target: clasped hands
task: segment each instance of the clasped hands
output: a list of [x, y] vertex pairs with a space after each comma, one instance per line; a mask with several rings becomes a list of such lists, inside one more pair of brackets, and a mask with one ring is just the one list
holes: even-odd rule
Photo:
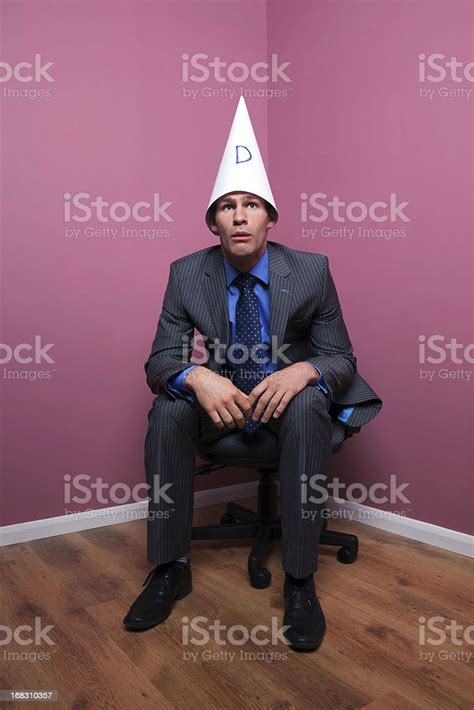
[[195, 394], [200, 404], [217, 427], [233, 429], [237, 428], [244, 429], [246, 419], [267, 423], [271, 417], [278, 418], [283, 413], [291, 399], [308, 385], [315, 385], [319, 378], [317, 370], [308, 362], [301, 361], [269, 374], [247, 395], [237, 388], [230, 379], [201, 366], [194, 367], [185, 378], [185, 386]]

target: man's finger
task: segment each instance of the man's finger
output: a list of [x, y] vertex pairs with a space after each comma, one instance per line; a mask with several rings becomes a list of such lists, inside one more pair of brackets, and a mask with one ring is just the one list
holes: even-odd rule
[[283, 412], [286, 408], [289, 402], [290, 402], [294, 395], [289, 392], [286, 392], [274, 410], [273, 413], [274, 418], [278, 418]]
[[277, 406], [281, 400], [284, 394], [284, 392], [277, 390], [268, 402], [262, 414], [261, 421], [264, 423], [268, 422], [274, 410]]
[[242, 410], [243, 414], [246, 418], [250, 418], [253, 408], [251, 404], [247, 395], [238, 390], [238, 394], [236, 396], [234, 401], [238, 407]]
[[267, 376], [249, 393], [248, 397], [252, 410], [256, 401], [260, 398], [261, 394], [265, 391], [268, 386], [269, 382]]
[[217, 426], [218, 428], [222, 428], [225, 426], [224, 423], [218, 413], [217, 410], [212, 410], [214, 411], [208, 412], [209, 416], [216, 427]]
[[257, 420], [259, 419], [265, 410], [269, 402], [278, 391], [270, 391], [268, 387], [267, 390], [261, 395], [255, 408], [253, 414], [252, 419]]
[[225, 426], [231, 429], [235, 428], [235, 423], [234, 419], [226, 407], [223, 405], [218, 409], [218, 413]]
[[227, 409], [232, 417], [237, 427], [243, 428], [245, 424], [245, 418], [241, 411], [235, 403], [231, 403], [233, 404], [227, 405]]

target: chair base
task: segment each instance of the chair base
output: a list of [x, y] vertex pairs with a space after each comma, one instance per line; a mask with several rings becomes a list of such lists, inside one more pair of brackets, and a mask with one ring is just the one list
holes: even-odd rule
[[[265, 566], [265, 562], [268, 556], [273, 539], [281, 539], [281, 518], [278, 514], [278, 490], [275, 478], [270, 471], [260, 471], [260, 481], [258, 486], [257, 503], [258, 512], [252, 511], [234, 502], [227, 503], [226, 511], [221, 517], [220, 524], [192, 528], [192, 540], [215, 539], [255, 539], [248, 558], [248, 569], [250, 584], [256, 588], [267, 588], [271, 583], [271, 573]], [[320, 544], [340, 546], [336, 556], [339, 562], [347, 564], [352, 563], [358, 558], [358, 538], [354, 535], [327, 530], [327, 520], [323, 519]]]

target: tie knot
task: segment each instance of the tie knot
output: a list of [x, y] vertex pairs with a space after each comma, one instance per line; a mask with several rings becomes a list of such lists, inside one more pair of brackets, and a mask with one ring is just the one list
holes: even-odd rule
[[247, 289], [253, 289], [253, 288], [257, 281], [257, 277], [250, 273], [241, 273], [236, 277], [234, 282], [241, 292]]

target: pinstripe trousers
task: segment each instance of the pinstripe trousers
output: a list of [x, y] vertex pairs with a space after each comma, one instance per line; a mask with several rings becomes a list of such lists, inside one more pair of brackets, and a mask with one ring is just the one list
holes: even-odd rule
[[[145, 467], [149, 496], [147, 530], [147, 560], [156, 566], [187, 554], [191, 547], [194, 494], [195, 446], [198, 442], [211, 442], [223, 436], [233, 436], [238, 430], [216, 427], [198, 401], [190, 402], [182, 398], [173, 399], [165, 391], [156, 397], [148, 414], [148, 428], [145, 441]], [[322, 521], [321, 511], [324, 506], [321, 496], [302, 495], [302, 483], [318, 473], [318, 486], [324, 486], [330, 468], [332, 423], [329, 411], [330, 401], [317, 387], [307, 386], [293, 397], [280, 417], [262, 425], [275, 433], [278, 437], [280, 490], [282, 511], [282, 563], [285, 571], [296, 577], [306, 576], [316, 571], [318, 564], [318, 547]]]

